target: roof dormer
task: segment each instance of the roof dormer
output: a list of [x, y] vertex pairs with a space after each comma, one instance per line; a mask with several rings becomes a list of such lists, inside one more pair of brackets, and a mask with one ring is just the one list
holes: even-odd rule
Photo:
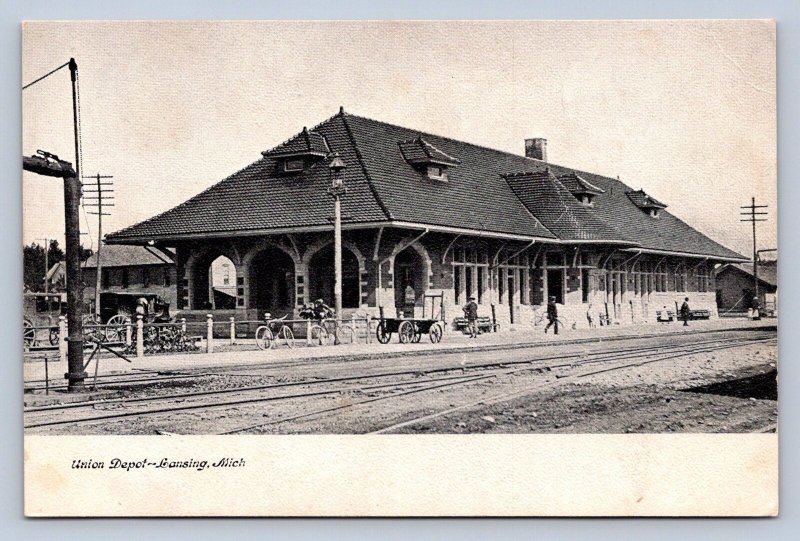
[[593, 206], [593, 201], [596, 196], [605, 192], [604, 190], [586, 180], [573, 171], [559, 176], [558, 179], [584, 206]]
[[448, 168], [460, 165], [461, 161], [456, 158], [445, 153], [421, 137], [399, 143], [400, 150], [406, 162], [419, 171], [432, 179], [447, 181], [448, 179], [447, 172]]
[[625, 193], [635, 205], [654, 218], [658, 217], [662, 209], [667, 208], [666, 204], [662, 203], [645, 193], [643, 189], [636, 191], [629, 191]]
[[296, 136], [271, 150], [262, 152], [263, 157], [276, 159], [281, 172], [289, 174], [302, 172], [317, 161], [329, 155], [331, 150], [324, 136], [314, 131], [309, 131], [305, 126], [302, 132]]

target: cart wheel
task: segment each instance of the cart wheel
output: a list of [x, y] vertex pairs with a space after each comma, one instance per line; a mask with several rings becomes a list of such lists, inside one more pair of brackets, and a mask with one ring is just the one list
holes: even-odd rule
[[23, 334], [24, 346], [28, 348], [34, 345], [35, 341], [36, 332], [31, 322], [27, 320], [24, 320], [24, 327]]
[[392, 333], [387, 331], [385, 322], [380, 322], [376, 329], [376, 337], [379, 343], [384, 344], [388, 343], [390, 341]]
[[413, 324], [409, 321], [403, 321], [400, 326], [398, 330], [399, 339], [401, 343], [406, 344], [413, 342], [416, 334], [414, 328]]
[[282, 330], [282, 338], [287, 347], [292, 348], [295, 346], [294, 340], [294, 336], [292, 330], [288, 326], [284, 326]]
[[428, 334], [431, 342], [435, 344], [440, 342], [442, 338], [442, 328], [438, 323], [434, 323], [431, 327]]
[[126, 336], [126, 316], [120, 314], [116, 314], [109, 319], [105, 327], [105, 336], [107, 341], [112, 342], [116, 342], [123, 341]]

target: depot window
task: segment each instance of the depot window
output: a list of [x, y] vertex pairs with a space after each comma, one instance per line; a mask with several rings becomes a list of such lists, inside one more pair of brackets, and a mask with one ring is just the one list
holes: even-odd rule
[[284, 161], [284, 172], [301, 172], [304, 168], [304, 159], [288, 159]]

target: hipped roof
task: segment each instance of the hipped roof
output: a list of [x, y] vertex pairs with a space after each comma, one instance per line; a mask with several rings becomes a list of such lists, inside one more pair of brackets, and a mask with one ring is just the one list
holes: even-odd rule
[[[265, 153], [264, 157], [176, 207], [154, 217], [107, 236], [111, 243], [135, 243], [217, 235], [253, 235], [294, 228], [328, 228], [333, 207], [327, 191], [330, 181], [327, 160], [316, 161], [300, 173], [289, 176], [280, 173], [281, 156], [310, 150], [336, 152], [347, 166], [343, 175], [348, 191], [341, 201], [347, 224], [413, 224], [423, 227], [440, 227], [552, 241], [611, 241], [640, 249], [729, 260], [744, 260], [743, 256], [724, 247], [664, 210], [656, 219], [643, 211], [633, 189], [619, 180], [370, 119], [342, 112]], [[434, 156], [451, 160], [447, 181], [432, 179], [408, 162], [410, 152], [412, 159]], [[564, 183], [577, 183], [595, 195], [592, 207], [581, 206]], [[545, 166], [549, 169], [547, 181], [517, 174], [541, 172]], [[646, 194], [649, 203], [664, 205]], [[190, 174], [176, 181], [191, 181]], [[559, 220], [560, 209], [569, 209]]]

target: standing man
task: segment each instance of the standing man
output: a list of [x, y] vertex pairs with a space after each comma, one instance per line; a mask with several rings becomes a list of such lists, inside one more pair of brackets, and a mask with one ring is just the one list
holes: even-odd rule
[[545, 334], [550, 327], [554, 325], [554, 334], [558, 335], [558, 316], [557, 312], [556, 299], [554, 296], [550, 296], [547, 308], [548, 325], [545, 328]]
[[688, 302], [688, 297], [686, 297], [680, 309], [680, 314], [684, 322], [684, 326], [688, 326], [688, 321], [690, 317], [691, 313]]
[[753, 320], [760, 320], [760, 302], [758, 297], [754, 297], [752, 302]]
[[468, 328], [470, 332], [470, 338], [476, 338], [478, 334], [477, 320], [478, 318], [478, 307], [473, 296], [468, 298], [468, 303], [463, 307], [464, 313], [468, 323]]

